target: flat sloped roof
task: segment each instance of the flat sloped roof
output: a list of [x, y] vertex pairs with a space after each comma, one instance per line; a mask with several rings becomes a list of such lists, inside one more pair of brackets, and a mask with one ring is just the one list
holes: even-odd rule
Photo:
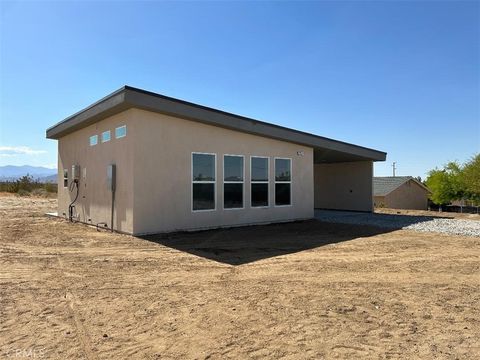
[[414, 181], [416, 183], [423, 188], [428, 192], [431, 192], [427, 187], [411, 176], [399, 176], [393, 177], [373, 177], [373, 192], [374, 196], [385, 196], [392, 192], [406, 182], [410, 180]]
[[90, 125], [108, 117], [131, 108], [136, 108], [164, 114], [247, 133], [312, 147], [314, 151], [315, 163], [342, 162], [367, 160], [374, 161], [385, 161], [386, 153], [384, 152], [316, 135], [241, 116], [215, 109], [128, 86], [125, 86], [46, 130], [46, 137], [50, 139], [58, 139], [68, 134]]

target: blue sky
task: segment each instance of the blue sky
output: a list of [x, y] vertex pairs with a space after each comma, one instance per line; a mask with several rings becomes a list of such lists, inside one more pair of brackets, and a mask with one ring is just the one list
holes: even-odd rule
[[54, 166], [56, 162], [56, 141], [45, 139], [45, 129], [125, 84], [259, 119], [388, 152], [387, 162], [375, 164], [375, 175], [391, 175], [391, 162], [396, 161], [399, 175], [425, 176], [426, 172], [451, 160], [464, 161], [480, 150], [480, 2], [445, 1], [257, 2], [2, 2], [0, 24], [0, 164], [24, 164]]

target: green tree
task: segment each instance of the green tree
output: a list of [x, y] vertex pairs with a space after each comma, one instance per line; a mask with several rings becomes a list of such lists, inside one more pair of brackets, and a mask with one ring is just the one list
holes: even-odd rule
[[471, 200], [477, 203], [480, 203], [480, 154], [477, 154], [469, 161], [462, 166], [457, 162], [450, 162], [441, 170], [436, 169], [429, 172], [426, 184], [432, 192], [430, 197], [433, 202], [439, 205], [447, 204], [454, 200], [458, 200], [462, 199]]
[[448, 204], [453, 200], [462, 199], [466, 194], [462, 168], [457, 162], [450, 162], [441, 170], [436, 169], [429, 172], [426, 182], [427, 187], [433, 192], [430, 197], [433, 202], [439, 205]]
[[450, 203], [454, 197], [454, 193], [450, 179], [450, 175], [446, 172], [448, 171], [435, 169], [430, 171], [427, 178], [426, 183], [431, 192], [430, 198], [434, 203], [439, 205], [446, 204]]
[[480, 201], [480, 154], [477, 154], [469, 161], [464, 165], [462, 173], [462, 178], [468, 198], [474, 201], [478, 204]]

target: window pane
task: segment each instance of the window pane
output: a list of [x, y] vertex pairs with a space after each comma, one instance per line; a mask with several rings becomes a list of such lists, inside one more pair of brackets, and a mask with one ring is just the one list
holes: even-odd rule
[[115, 130], [115, 137], [118, 138], [125, 137], [126, 135], [126, 126], [124, 125], [125, 126], [117, 127]]
[[251, 160], [251, 181], [268, 181], [268, 159], [264, 158], [252, 157]]
[[214, 183], [193, 183], [193, 210], [202, 210], [215, 209]]
[[224, 181], [243, 181], [243, 157], [237, 156], [224, 156]]
[[291, 181], [290, 166], [290, 159], [275, 159], [275, 180], [278, 181]]
[[105, 142], [110, 141], [110, 130], [103, 132], [102, 135], [102, 142]]
[[291, 200], [291, 184], [287, 183], [276, 183], [275, 186], [275, 204], [278, 205], [290, 205], [291, 203], [290, 198]]
[[193, 181], [215, 181], [215, 156], [208, 154], [192, 154], [193, 170]]
[[227, 183], [224, 186], [224, 208], [228, 209], [229, 208], [243, 208], [243, 184]]
[[268, 206], [268, 184], [266, 183], [254, 183], [252, 184], [251, 185], [251, 206], [254, 207]]
[[94, 135], [90, 137], [90, 146], [93, 146], [97, 144], [98, 142], [98, 135]]

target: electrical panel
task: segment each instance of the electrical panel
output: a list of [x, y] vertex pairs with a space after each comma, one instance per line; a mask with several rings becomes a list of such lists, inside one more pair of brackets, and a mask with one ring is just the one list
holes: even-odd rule
[[78, 165], [72, 165], [72, 180], [76, 180], [79, 181], [80, 179], [80, 166]]
[[110, 164], [107, 168], [107, 185], [109, 190], [111, 191], [115, 191], [116, 183], [116, 165], [114, 164]]

